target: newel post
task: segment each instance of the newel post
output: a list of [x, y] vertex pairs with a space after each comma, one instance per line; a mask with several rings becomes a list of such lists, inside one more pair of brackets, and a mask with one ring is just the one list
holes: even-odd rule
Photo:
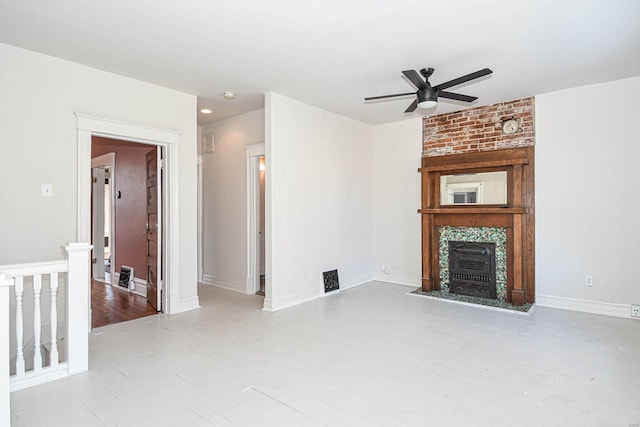
[[13, 280], [0, 273], [0, 334], [4, 342], [0, 342], [0, 427], [9, 427], [11, 415], [10, 406], [10, 372], [9, 368], [10, 364], [9, 350], [10, 322], [9, 318], [10, 308], [10, 288], [13, 284]]
[[68, 268], [67, 279], [67, 312], [66, 316], [67, 334], [67, 350], [68, 370], [70, 375], [88, 370], [88, 335], [90, 331], [89, 319], [90, 277], [90, 253], [92, 246], [87, 243], [70, 243], [64, 247], [67, 255]]

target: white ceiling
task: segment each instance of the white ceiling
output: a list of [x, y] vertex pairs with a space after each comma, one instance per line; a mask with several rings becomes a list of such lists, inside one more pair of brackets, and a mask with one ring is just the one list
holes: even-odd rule
[[[416, 0], [230, 0], [112, 0], [99, 2], [83, 0], [0, 0], [0, 41], [199, 96], [199, 106], [215, 110], [209, 117], [199, 114], [199, 125], [263, 107], [265, 91], [273, 91], [366, 123], [379, 124], [422, 115], [448, 112], [567, 88], [640, 75], [640, 0], [456, 0], [440, 1]], [[436, 68], [430, 81], [434, 85], [486, 67], [495, 71], [491, 77], [448, 90], [480, 97], [472, 104], [441, 100], [435, 110], [403, 114], [413, 97], [365, 103], [363, 97], [415, 91], [401, 73], [402, 69]], [[224, 91], [236, 91], [237, 99], [226, 102], [222, 96]]]

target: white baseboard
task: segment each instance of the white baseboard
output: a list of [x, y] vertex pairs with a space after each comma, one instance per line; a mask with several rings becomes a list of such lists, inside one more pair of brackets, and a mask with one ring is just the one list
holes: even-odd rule
[[263, 303], [263, 309], [261, 310], [268, 312], [273, 312], [276, 310], [273, 310], [273, 301], [265, 297]]
[[340, 290], [344, 290], [359, 286], [364, 284], [369, 283], [374, 280], [372, 276], [369, 274], [364, 274], [351, 279], [347, 281], [345, 281], [344, 285], [341, 284]]
[[139, 278], [134, 278], [134, 284], [133, 289], [130, 289], [130, 292], [134, 293], [141, 296], [146, 297], [147, 295], [147, 281]]
[[188, 311], [198, 309], [200, 308], [199, 302], [199, 298], [196, 294], [196, 296], [185, 298], [180, 300], [179, 304], [180, 304], [178, 309], [171, 312], [171, 315]]
[[346, 281], [340, 285], [340, 289], [327, 293], [323, 292], [323, 288], [304, 292], [287, 297], [274, 300], [265, 298], [263, 308], [264, 311], [273, 312], [281, 310], [305, 303], [317, 299], [336, 295], [345, 290], [371, 282], [372, 280], [371, 276], [367, 274], [361, 275]]
[[212, 276], [204, 274], [203, 278], [201, 283], [210, 286], [218, 287], [219, 288], [229, 290], [246, 294], [246, 287], [245, 283], [235, 282], [230, 281], [216, 278]]
[[548, 295], [537, 294], [536, 297], [536, 304], [542, 307], [546, 307], [598, 314], [626, 318], [631, 318], [631, 305], [627, 304], [610, 303], [606, 302], [586, 300], [571, 298]]
[[376, 271], [373, 276], [373, 280], [378, 281], [395, 284], [410, 286], [421, 287], [421, 278], [419, 277], [407, 276], [403, 275], [385, 274], [380, 271]]
[[268, 300], [265, 298], [263, 309], [265, 311], [273, 312], [281, 310], [305, 303], [324, 296], [324, 295], [319, 292], [319, 290], [314, 290], [303, 292], [298, 294], [275, 300], [271, 299]]

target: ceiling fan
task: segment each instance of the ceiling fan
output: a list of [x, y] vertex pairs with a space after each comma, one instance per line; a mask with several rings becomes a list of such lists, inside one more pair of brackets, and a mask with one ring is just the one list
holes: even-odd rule
[[[419, 73], [414, 70], [406, 70], [402, 72], [418, 90], [414, 92], [380, 96], [370, 97], [365, 98], [365, 101], [405, 96], [415, 94], [416, 98], [413, 102], [404, 112], [407, 113], [413, 112], [416, 108], [430, 108], [437, 106], [437, 98], [445, 98], [467, 102], [473, 102], [478, 98], [476, 97], [449, 92], [443, 90], [451, 87], [491, 74], [492, 70], [486, 68], [432, 87], [428, 80], [434, 71], [434, 68], [423, 68]], [[420, 77], [420, 74], [425, 78]]]

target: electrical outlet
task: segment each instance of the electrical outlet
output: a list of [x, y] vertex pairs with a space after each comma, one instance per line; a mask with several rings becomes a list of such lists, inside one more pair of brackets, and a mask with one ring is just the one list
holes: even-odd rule
[[589, 275], [585, 275], [584, 284], [585, 286], [592, 287], [593, 285], [593, 280], [594, 282], [593, 276]]
[[640, 305], [631, 305], [631, 317], [633, 317], [640, 318]]
[[394, 269], [398, 269], [398, 265], [399, 265], [397, 260], [393, 260], [392, 263], [392, 268]]
[[52, 197], [53, 195], [53, 191], [52, 184], [42, 184], [41, 191], [42, 198], [43, 197]]

